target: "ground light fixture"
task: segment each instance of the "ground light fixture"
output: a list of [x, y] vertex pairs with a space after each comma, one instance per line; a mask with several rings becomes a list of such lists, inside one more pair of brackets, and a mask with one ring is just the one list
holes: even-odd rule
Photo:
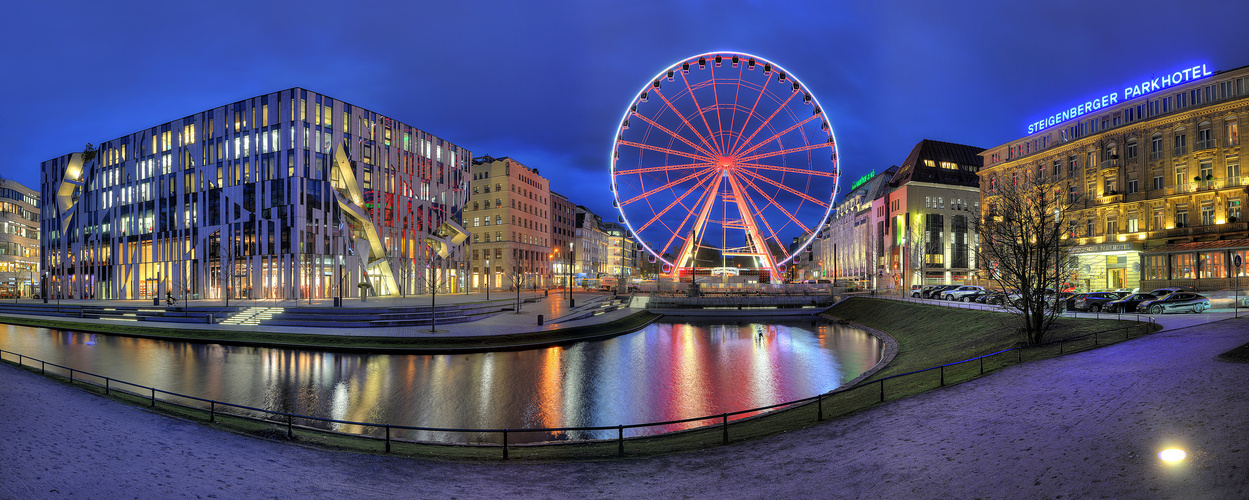
[[1187, 455], [1185, 451], [1177, 448], [1168, 448], [1158, 453], [1158, 458], [1167, 463], [1177, 463], [1183, 461]]

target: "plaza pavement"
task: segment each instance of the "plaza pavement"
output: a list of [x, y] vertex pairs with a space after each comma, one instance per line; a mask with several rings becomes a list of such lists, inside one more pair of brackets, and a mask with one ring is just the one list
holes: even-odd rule
[[[574, 307], [569, 307], [569, 301], [561, 290], [542, 291], [522, 291], [520, 297], [522, 304], [519, 312], [505, 311], [476, 321], [436, 325], [432, 333], [429, 326], [399, 326], [360, 328], [328, 328], [257, 325], [234, 325], [145, 321], [130, 324], [176, 330], [202, 330], [259, 331], [280, 333], [399, 337], [447, 337], [503, 335], [553, 330], [577, 326], [599, 324], [626, 317], [639, 311], [623, 308], [581, 319], [573, 319], [602, 309], [602, 303], [612, 297], [607, 292], [573, 291]], [[504, 307], [513, 307], [517, 296], [515, 291], [491, 292], [488, 300], [485, 293], [424, 295], [405, 297], [373, 297], [364, 302], [355, 299], [343, 300], [342, 314], [350, 315], [352, 309], [365, 308], [429, 306], [431, 302], [438, 306], [488, 302]], [[250, 307], [278, 307], [289, 308], [312, 307], [330, 308], [332, 299], [290, 300], [253, 300], [231, 300], [229, 304]], [[110, 307], [143, 307], [161, 310], [167, 306], [151, 306], [151, 299], [139, 300], [62, 300], [63, 305], [90, 305]], [[192, 300], [190, 306], [196, 307], [225, 305], [222, 300]], [[72, 318], [54, 318], [60, 321], [89, 323], [116, 321]], [[48, 319], [44, 316], [10, 314], [4, 316]], [[543, 325], [538, 325], [538, 315], [543, 316]], [[22, 303], [36, 303], [28, 299], [21, 299]]]
[[[89, 394], [4, 365], [0, 375], [0, 498], [124, 497], [145, 498], [262, 497], [275, 498], [638, 498], [1249, 498], [1249, 397], [1246, 393], [1249, 365], [1218, 361], [1215, 356], [1249, 341], [1249, 318], [1223, 319], [1224, 313], [1162, 316], [1163, 331], [1110, 346], [1006, 368], [986, 377], [873, 407], [856, 414], [774, 436], [705, 450], [658, 457], [587, 462], [443, 462], [326, 451], [217, 431], [201, 424], [174, 419]], [[1155, 455], [1171, 445], [1185, 449], [1189, 458], [1177, 465], [1163, 464]]]

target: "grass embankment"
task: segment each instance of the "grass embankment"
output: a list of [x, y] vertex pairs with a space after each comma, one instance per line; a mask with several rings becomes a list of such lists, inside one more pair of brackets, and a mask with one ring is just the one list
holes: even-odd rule
[[[808, 403], [759, 417], [730, 423], [728, 434], [731, 443], [793, 430], [817, 423], [821, 410], [825, 419], [852, 413], [878, 404], [882, 400], [893, 400], [940, 387], [943, 380], [940, 369], [887, 380], [882, 389], [879, 379], [950, 363], [1017, 346], [1020, 338], [1009, 324], [1009, 314], [960, 309], [886, 300], [850, 299], [831, 309], [828, 314], [886, 332], [898, 342], [898, 353], [890, 365], [854, 389], [830, 394], [820, 404]], [[1119, 329], [1086, 339], [1026, 349], [1021, 357], [1025, 361], [1046, 358], [1117, 342], [1151, 332], [1152, 325], [1127, 321], [1075, 319], [1063, 319], [1055, 323], [1051, 339], [1073, 338], [1095, 332]], [[702, 449], [722, 444], [724, 428], [716, 426], [658, 436], [626, 439], [624, 447], [626, 457], [647, 456]], [[615, 440], [542, 446], [510, 446], [509, 454], [512, 459], [600, 459], [617, 456], [619, 445]], [[392, 441], [391, 455], [457, 460], [497, 460], [503, 456], [499, 446], [467, 446], [422, 444]], [[385, 452], [385, 441], [295, 427], [296, 441], [332, 449], [379, 454]], [[259, 436], [285, 438], [286, 425], [251, 421], [218, 413], [216, 427]], [[978, 361], [944, 368], [944, 383], [948, 385], [981, 376], [981, 365]], [[158, 410], [187, 419], [208, 422], [208, 412], [158, 403]], [[984, 359], [983, 373], [1020, 362], [1019, 350]], [[151, 400], [140, 395], [124, 395], [119, 398], [140, 406], [148, 406]], [[89, 391], [104, 393], [103, 387], [87, 386]], [[1134, 326], [1129, 332], [1118, 328]]]
[[[273, 332], [172, 328], [101, 322], [80, 322], [0, 316], [0, 323], [82, 332], [103, 333], [145, 338], [154, 338], [194, 342], [271, 347], [288, 347], [351, 352], [394, 353], [435, 353], [519, 349], [530, 348], [622, 334], [634, 331], [653, 321], [659, 316], [645, 311], [598, 325], [587, 325], [537, 332], [491, 336], [465, 336], [387, 337], [277, 333]], [[410, 327], [413, 332], [427, 332], [430, 327]]]

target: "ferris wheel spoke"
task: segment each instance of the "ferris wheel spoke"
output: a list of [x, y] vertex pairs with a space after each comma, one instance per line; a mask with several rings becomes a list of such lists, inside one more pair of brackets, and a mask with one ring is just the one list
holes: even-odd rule
[[[745, 179], [740, 179], [732, 174], [729, 179], [740, 214], [747, 228], [747, 232], [755, 242], [758, 251], [766, 256], [768, 267], [774, 270], [776, 262], [766, 244], [768, 239], [772, 239], [782, 246], [777, 238], [775, 233], [753, 199], [742, 185], [743, 182], [750, 183]], [[771, 236], [764, 236], [759, 230], [755, 215], [759, 216], [758, 218], [769, 232]]]
[[716, 156], [715, 154], [701, 147], [684, 137], [659, 124], [647, 117], [636, 112], [633, 112], [633, 116], [635, 116], [654, 127], [675, 138], [689, 146], [710, 157]]
[[820, 143], [816, 144], [811, 144], [794, 148], [785, 149], [754, 155], [738, 159], [742, 162], [748, 162], [764, 158], [773, 157], [781, 155], [806, 151], [827, 147], [829, 147], [829, 145], [825, 143]]
[[[750, 121], [750, 117], [754, 116], [762, 97], [766, 92], [767, 87], [771, 80], [770, 78], [765, 78], [763, 86], [760, 88], [755, 101], [750, 110], [744, 117], [743, 124], [737, 135], [738, 140], [735, 140], [730, 152], [738, 150], [742, 144], [740, 138], [744, 136], [747, 127]], [[776, 115], [774, 111], [773, 116]]]
[[[762, 122], [759, 127], [752, 132], [748, 138], [738, 144], [738, 149], [750, 143], [758, 133], [764, 130], [771, 121], [773, 119], [779, 114], [779, 112], [786, 108], [790, 100], [792, 100], [796, 93], [790, 93], [792, 94], [773, 110], [770, 116]], [[733, 156], [737, 156], [737, 150], [729, 152]], [[743, 131], [746, 125], [744, 122]]]
[[708, 141], [706, 137], [702, 136], [684, 114], [662, 93], [661, 93], [659, 88], [653, 88], [652, 92], [660, 97], [663, 102], [676, 114], [691, 132], [696, 135], [706, 148], [708, 150], [715, 150], [716, 148]]
[[[764, 238], [764, 242], [762, 250], [766, 252], [770, 255], [770, 251], [766, 250], [766, 240], [771, 239], [776, 242], [778, 246], [785, 255], [786, 259], [790, 255], [786, 249], [786, 245], [781, 242], [776, 232], [771, 227], [766, 218], [759, 217], [770, 234], [769, 236]], [[761, 213], [757, 205], [746, 190], [742, 188], [741, 194], [747, 202], [751, 209], [755, 213]], [[758, 191], [758, 188], [748, 181], [745, 182]], [[776, 263], [776, 259], [772, 259], [772, 263]], [[802, 226], [799, 222], [801, 228]]]
[[802, 198], [805, 200], [810, 201], [824, 208], [828, 208], [828, 203], [822, 201], [810, 196], [791, 187], [776, 181], [772, 179], [747, 170], [741, 169], [740, 172], [753, 178], [758, 179], [769, 184], [777, 187]]
[[826, 177], [836, 178], [838, 174], [814, 170], [800, 169], [797, 168], [755, 163], [744, 163], [738, 162], [734, 163], [740, 167], [746, 167], [756, 169], [769, 170], [783, 172], [794, 173]]
[[706, 167], [660, 186], [651, 189], [620, 203], [621, 207], [632, 203], [641, 199], [647, 198], [659, 192], [669, 188], [713, 171], [713, 167]]
[[[713, 98], [715, 105], [714, 109], [717, 117], [717, 133], [723, 133], [724, 129], [720, 109], [720, 105], [718, 97], [718, 86], [716, 83], [714, 65], [709, 68], [711, 72], [711, 85], [713, 92]], [[725, 145], [727, 141], [727, 137], [720, 137], [721, 151], [727, 151]]]
[[[757, 193], [765, 198], [774, 206], [788, 217], [792, 221], [805, 232], [810, 232], [810, 229], [808, 228], [792, 214], [773, 198], [748, 179], [741, 179], [746, 185], [754, 189]], [[755, 213], [760, 213], [753, 200], [744, 189], [743, 194], [752, 206], [756, 207]], [[775, 235], [775, 231], [771, 234]], [[766, 226], [766, 219], [764, 220]], [[767, 228], [772, 231], [770, 227]]]
[[714, 166], [713, 163], [702, 162], [696, 163], [669, 165], [642, 168], [627, 170], [621, 170], [615, 171], [615, 176], [660, 172], [676, 170], [680, 170], [697, 167], [705, 167]]
[[[723, 151], [719, 144], [716, 142], [716, 138], [708, 122], [701, 106], [698, 102], [693, 90], [684, 72], [680, 74], [696, 110], [698, 111], [698, 114], [704, 123], [712, 142], [717, 147], [713, 148], [717, 151]], [[712, 85], [714, 89], [714, 79]]]
[[818, 117], [818, 115], [813, 115], [798, 122], [782, 131], [777, 133], [765, 140], [761, 141], [753, 146], [735, 155], [747, 155], [753, 152], [774, 140], [804, 125], [814, 119]]
[[679, 204], [685, 198], [704, 185], [709, 180], [714, 176], [708, 176], [699, 180], [699, 182], [688, 190], [676, 198], [663, 209], [656, 213], [655, 216], [642, 225], [635, 229], [635, 233], [640, 233], [663, 216], [670, 210]]
[[[736, 141], [732, 139], [732, 133], [735, 128], [739, 99], [740, 101], [741, 85], [735, 85], [734, 88], [733, 112], [730, 118], [730, 124], [728, 130], [728, 134], [725, 138], [726, 145], [726, 149], [730, 151], [736, 149]], [[741, 74], [745, 65], [740, 65], [738, 68], [738, 73], [737, 77], [740, 82], [741, 79]], [[734, 144], [728, 144], [731, 139]], [[765, 79], [765, 87], [766, 85], [766, 81], [771, 79]]]
[[621, 140], [617, 144], [624, 146], [628, 146], [679, 156], [681, 156], [697, 160], [702, 160], [708, 162], [714, 161], [714, 159], [712, 158], [695, 154], [647, 144]]

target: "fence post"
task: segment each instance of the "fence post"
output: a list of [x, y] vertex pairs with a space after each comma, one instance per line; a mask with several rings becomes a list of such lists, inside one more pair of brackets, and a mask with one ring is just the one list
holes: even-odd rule
[[1065, 340], [1060, 339], [1059, 343], [1060, 345], [1060, 354], [1063, 354], [1063, 348], [1065, 344]]
[[622, 424], [618, 426], [618, 456], [624, 457], [623, 427]]
[[[23, 355], [21, 354], [19, 354], [19, 367], [23, 366]], [[41, 363], [41, 367], [43, 363], [43, 361], [42, 360]]]
[[508, 429], [505, 428], [503, 431], [503, 460], [507, 460], [509, 458], [508, 439]]
[[215, 400], [211, 400], [210, 403], [210, 423], [215, 423]]
[[385, 452], [390, 454], [391, 450], [391, 428], [390, 424], [386, 424], [386, 433]]
[[288, 419], [287, 420], [288, 440], [293, 438], [293, 417], [292, 413], [288, 412], [287, 415]]
[[728, 424], [727, 413], [722, 413], [722, 429], [723, 439], [722, 437], [723, 444], [727, 445], [729, 443], [728, 430]]
[[945, 383], [944, 382], [944, 366], [946, 365], [942, 364], [944, 365], [940, 365], [940, 387], [944, 387]]
[[107, 376], [105, 379], [106, 396], [110, 396], [110, 380]]
[[151, 408], [155, 408], [156, 404], [155, 391], [154, 387], [152, 388], [151, 389]]
[[822, 406], [823, 392], [817, 396], [817, 409], [818, 407], [817, 421], [824, 421], [824, 416]]
[[980, 375], [984, 375], [984, 357], [982, 356], [979, 358], [980, 362]]
[[[46, 364], [45, 362], [41, 360], [41, 375], [45, 375], [46, 374], [45, 371]], [[20, 363], [20, 357], [19, 359], [19, 365]]]
[[69, 369], [69, 381], [70, 385], [72, 385], [74, 381], [74, 371], [71, 367], [71, 369]]

